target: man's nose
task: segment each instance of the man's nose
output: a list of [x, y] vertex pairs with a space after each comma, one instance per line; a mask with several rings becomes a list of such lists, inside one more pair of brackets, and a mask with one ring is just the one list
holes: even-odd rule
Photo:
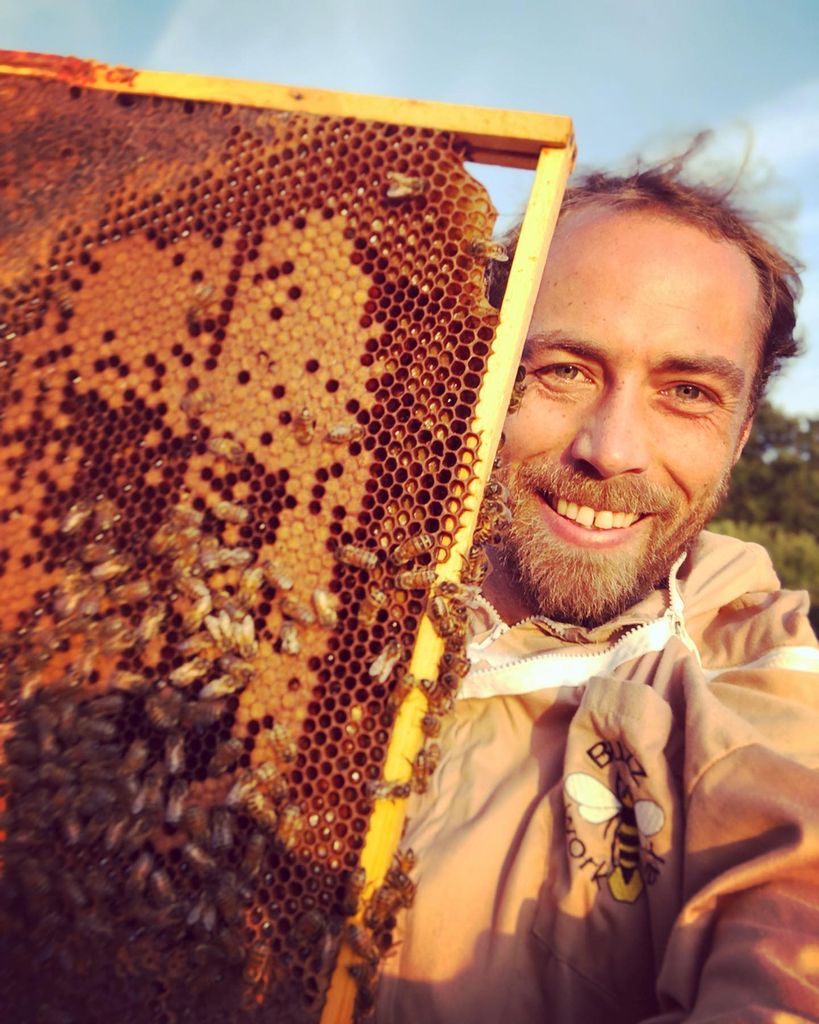
[[580, 426], [570, 450], [574, 459], [591, 467], [600, 478], [607, 478], [626, 473], [642, 473], [648, 468], [650, 438], [648, 425], [642, 415], [638, 397], [627, 388], [617, 387], [603, 393], [593, 407], [589, 408]]

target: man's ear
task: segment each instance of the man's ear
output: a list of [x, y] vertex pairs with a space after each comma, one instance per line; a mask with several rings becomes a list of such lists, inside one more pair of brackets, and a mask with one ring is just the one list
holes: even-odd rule
[[754, 419], [754, 415], [749, 415], [742, 429], [736, 451], [734, 456], [733, 463], [735, 465], [742, 453], [750, 435], [753, 425]]

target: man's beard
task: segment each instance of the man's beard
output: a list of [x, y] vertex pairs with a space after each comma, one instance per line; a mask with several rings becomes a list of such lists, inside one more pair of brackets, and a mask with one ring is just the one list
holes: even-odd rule
[[[681, 507], [680, 496], [671, 490], [641, 478], [624, 476], [598, 481], [573, 468], [546, 462], [537, 464], [523, 463], [506, 468], [500, 475], [508, 489], [511, 520], [496, 551], [501, 566], [533, 614], [592, 628], [615, 618], [667, 580], [671, 566], [690, 545], [720, 505], [728, 489], [730, 469], [717, 482], [708, 499], [695, 506]], [[594, 550], [569, 544], [554, 536], [544, 524], [540, 496], [561, 497], [580, 506], [652, 515], [651, 530], [645, 530], [641, 551], [628, 543], [620, 550]]]

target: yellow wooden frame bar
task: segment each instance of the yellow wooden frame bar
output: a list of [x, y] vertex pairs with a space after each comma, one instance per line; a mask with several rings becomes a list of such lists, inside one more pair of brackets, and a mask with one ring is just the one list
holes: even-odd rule
[[[532, 187], [508, 281], [495, 338], [473, 424], [475, 474], [469, 486], [467, 523], [462, 522], [446, 562], [435, 568], [440, 580], [457, 580], [470, 547], [479, 505], [499, 443], [504, 419], [568, 175], [574, 163], [575, 151], [571, 120], [566, 117], [403, 99], [395, 99], [229, 79], [112, 67], [89, 60], [0, 50], [0, 73], [57, 79], [90, 88], [232, 104], [337, 117], [347, 117], [451, 132], [466, 143], [466, 160], [535, 169]], [[405, 819], [405, 801], [377, 800], [360, 860], [368, 878], [361, 905], [383, 881], [399, 842]], [[426, 712], [426, 698], [418, 688], [409, 694], [399, 711], [385, 761], [384, 778], [400, 783], [410, 779], [412, 764], [424, 741], [419, 723]], [[357, 960], [346, 942], [342, 942], [320, 1024], [347, 1024], [352, 1018], [357, 989], [346, 967]], [[421, 621], [409, 669], [418, 678], [435, 677], [444, 644], [425, 615]]]
[[300, 111], [318, 115], [355, 118], [452, 132], [467, 143], [470, 161], [533, 169], [543, 146], [573, 149], [574, 141], [571, 118], [562, 116], [340, 92], [235, 79], [115, 67], [76, 58], [0, 50], [0, 73], [62, 79], [89, 88], [242, 105], [293, 112]]

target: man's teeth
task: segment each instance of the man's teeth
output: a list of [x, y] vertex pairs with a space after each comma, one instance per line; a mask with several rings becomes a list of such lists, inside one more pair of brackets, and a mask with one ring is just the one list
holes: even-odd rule
[[557, 498], [556, 509], [559, 514], [586, 527], [594, 527], [600, 529], [625, 528], [631, 525], [640, 518], [639, 514], [606, 510], [596, 511], [588, 506], [579, 506], [573, 502], [568, 502], [562, 498]]

